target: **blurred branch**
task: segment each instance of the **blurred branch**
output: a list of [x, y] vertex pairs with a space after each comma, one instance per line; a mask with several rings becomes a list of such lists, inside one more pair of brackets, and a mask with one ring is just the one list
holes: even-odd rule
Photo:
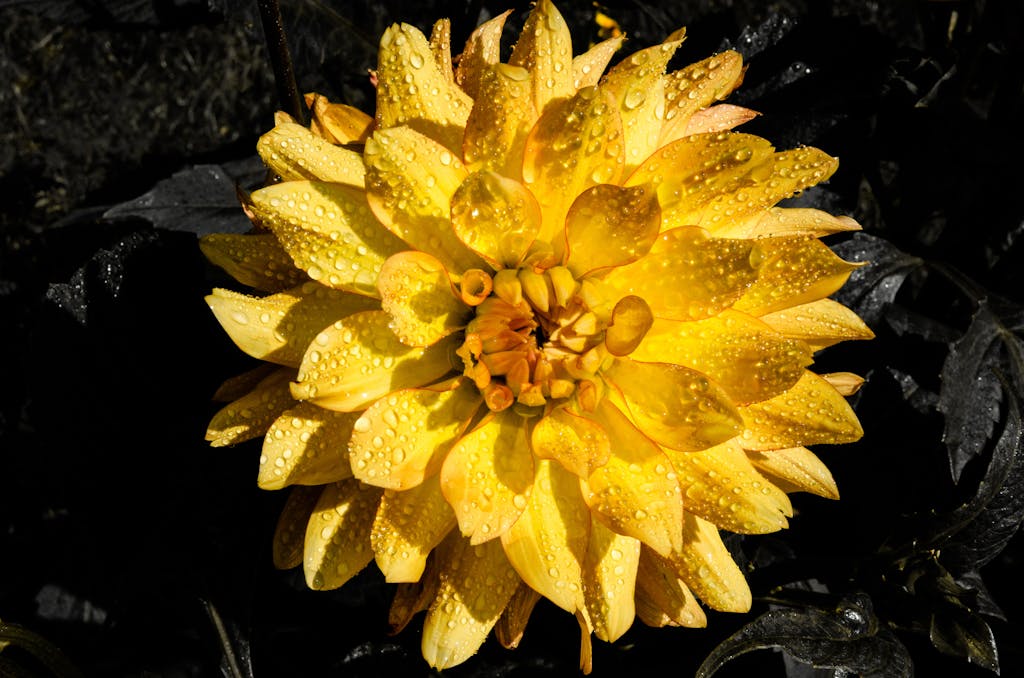
[[281, 16], [279, 0], [257, 0], [262, 23], [276, 82], [278, 100], [282, 110], [287, 112], [302, 125], [308, 125], [308, 111], [298, 89], [294, 70]]

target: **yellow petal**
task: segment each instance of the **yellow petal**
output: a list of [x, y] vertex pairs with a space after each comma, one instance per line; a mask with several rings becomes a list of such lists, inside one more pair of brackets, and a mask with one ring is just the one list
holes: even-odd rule
[[495, 540], [475, 545], [455, 533], [445, 542], [441, 560], [441, 573], [439, 591], [424, 621], [421, 650], [424, 658], [433, 668], [444, 669], [457, 665], [472, 656], [484, 641], [518, 587], [520, 580], [504, 554], [500, 542]]
[[216, 402], [231, 402], [244, 396], [254, 389], [258, 383], [278, 369], [276, 365], [261, 362], [257, 367], [225, 380], [210, 399]]
[[306, 95], [307, 103], [310, 107], [315, 122], [319, 125], [320, 129], [329, 135], [328, 139], [340, 144], [357, 143], [364, 142], [373, 127], [373, 119], [365, 113], [349, 105], [332, 103], [324, 96], [317, 94]]
[[312, 589], [325, 590], [338, 588], [354, 576], [373, 559], [373, 554], [370, 544], [370, 532], [381, 494], [381, 489], [366, 486], [353, 478], [325, 486], [311, 516], [306, 532], [303, 565], [307, 585]]
[[[524, 183], [535, 193], [543, 213], [543, 226], [540, 237], [544, 242], [560, 241], [565, 225], [565, 216], [574, 198], [591, 186], [603, 183], [617, 183], [621, 175], [624, 152], [621, 123], [615, 102], [610, 94], [597, 87], [587, 87], [570, 98], [553, 102], [544, 112], [528, 136], [524, 153], [523, 173]], [[558, 248], [562, 242], [553, 242]]]
[[836, 390], [839, 394], [845, 397], [851, 396], [858, 392], [865, 380], [858, 375], [848, 372], [836, 372], [832, 373], [826, 373], [819, 375]]
[[751, 259], [758, 268], [758, 278], [734, 305], [734, 309], [758, 316], [819, 300], [837, 291], [847, 280], [851, 272], [861, 265], [844, 261], [817, 239], [801, 237], [759, 239], [751, 255]]
[[295, 371], [287, 369], [279, 369], [264, 379], [248, 394], [224, 407], [213, 416], [206, 433], [206, 439], [214, 448], [231, 445], [264, 435], [271, 424], [284, 410], [295, 404], [289, 389], [289, 383]]
[[414, 488], [403, 491], [388, 490], [384, 493], [374, 520], [371, 536], [371, 543], [377, 564], [388, 582], [414, 582], [419, 580], [424, 571], [428, 555], [456, 525], [456, 517], [441, 492], [439, 478], [435, 475]]
[[817, 350], [845, 340], [873, 339], [874, 334], [855, 313], [838, 302], [825, 298], [762, 315], [760, 319], [775, 330], [788, 337], [804, 341]]
[[616, 360], [613, 366], [604, 372], [606, 379], [616, 387], [637, 427], [656, 442], [669, 448], [686, 451], [704, 449], [733, 437], [742, 430], [742, 421], [735, 407], [723, 389], [699, 372], [685, 367], [668, 363], [646, 363], [625, 358]]
[[579, 479], [556, 463], [548, 460], [539, 460], [537, 464], [536, 474], [529, 502], [517, 521], [501, 538], [506, 555], [524, 582], [566, 611], [573, 613], [584, 606], [581, 564], [587, 549], [588, 535], [590, 531], [590, 513], [580, 494]]
[[697, 112], [690, 118], [683, 136], [730, 130], [753, 119], [758, 116], [758, 112], [743, 107], [726, 104], [718, 104]]
[[373, 309], [379, 305], [375, 299], [331, 289], [313, 282], [308, 282], [294, 289], [265, 297], [253, 297], [217, 288], [205, 299], [222, 326], [238, 347], [251, 356], [291, 367], [298, 367], [307, 347], [328, 322], [360, 312]]
[[201, 250], [208, 260], [223, 269], [238, 282], [260, 291], [275, 292], [299, 285], [306, 277], [305, 272], [295, 267], [291, 258], [272, 234], [258, 234], [246, 235], [221, 233], [202, 236], [199, 243]]
[[626, 188], [607, 184], [601, 184], [588, 189], [573, 202], [566, 217], [565, 234], [568, 254], [567, 267], [579, 278], [596, 269], [619, 266], [635, 261], [648, 253], [658, 236], [661, 220], [661, 213], [655, 192], [649, 185]]
[[377, 75], [377, 96], [376, 119], [378, 130], [401, 126], [406, 126], [432, 138], [452, 152], [461, 152], [462, 134], [473, 101], [440, 70], [425, 36], [415, 27], [405, 23], [391, 25], [381, 37]]
[[734, 439], [708, 449], [694, 452], [665, 451], [678, 475], [686, 510], [714, 524], [719, 528], [746, 534], [761, 534], [777, 531], [788, 526], [786, 516], [792, 516], [792, 507], [787, 496], [756, 471], [735, 438]]
[[363, 192], [350, 186], [317, 182], [291, 181], [260, 189], [251, 195], [254, 210], [262, 223], [272, 230], [297, 267], [307, 272], [311, 278], [329, 286], [372, 296], [376, 296], [375, 281], [385, 258], [407, 248], [377, 222], [370, 210]]
[[524, 583], [518, 587], [495, 626], [495, 635], [505, 649], [515, 649], [521, 640], [527, 623], [534, 607], [542, 596]]
[[752, 598], [748, 584], [722, 540], [718, 530], [714, 525], [687, 512], [684, 516], [682, 547], [671, 555], [669, 559], [678, 575], [696, 596], [712, 609], [725, 612], [746, 612], [750, 609]]
[[836, 233], [861, 230], [860, 225], [853, 218], [842, 216], [838, 217], [816, 209], [806, 208], [786, 208], [774, 207], [764, 212], [759, 212], [746, 219], [731, 220], [715, 230], [715, 235], [721, 237], [752, 238], [763, 238], [789, 236], [805, 236], [820, 237]]
[[383, 311], [366, 311], [338, 321], [318, 334], [311, 343], [299, 369], [298, 382], [292, 386], [292, 394], [299, 400], [310, 400], [323, 407], [344, 412], [358, 410], [393, 391], [405, 388], [413, 388], [437, 381], [452, 370], [451, 356], [457, 343], [451, 336], [427, 348], [413, 348], [402, 343], [390, 328], [391, 317]]
[[479, 100], [487, 103], [474, 106], [466, 126], [463, 149], [466, 162], [473, 169], [492, 170], [517, 181], [522, 178], [523, 155], [527, 137], [537, 120], [539, 115], [532, 102], [530, 95], [531, 80], [528, 71], [519, 67], [498, 63], [483, 69], [479, 76]]
[[407, 251], [392, 256], [385, 262], [378, 279], [378, 287], [381, 297], [383, 310], [392, 317], [390, 327], [403, 343], [412, 346], [428, 346], [464, 327], [472, 316], [472, 310], [454, 295], [450, 278], [440, 262], [423, 252]]
[[289, 123], [278, 125], [259, 139], [257, 149], [265, 164], [284, 181], [307, 180], [345, 184], [359, 188], [364, 186], [365, 168], [360, 154], [330, 143], [301, 125]]
[[772, 479], [778, 479], [789, 484], [789, 488], [782, 488], [788, 491], [805, 491], [830, 499], [839, 499], [839, 493], [831, 472], [810, 450], [802, 447], [747, 452], [748, 458], [755, 467]]
[[620, 357], [632, 354], [641, 343], [655, 321], [649, 305], [642, 298], [635, 296], [626, 296], [619, 300], [612, 311], [611, 320], [606, 330], [605, 339], [605, 346], [612, 355]]
[[729, 229], [730, 225], [766, 209], [806, 188], [827, 180], [838, 167], [838, 161], [816, 148], [805, 147], [773, 154], [769, 172], [754, 183], [741, 186], [716, 197], [705, 206], [695, 212], [690, 223], [705, 227], [716, 235], [719, 228]]
[[257, 484], [261, 489], [276, 490], [292, 484], [319, 485], [339, 481], [353, 476], [344, 443], [351, 435], [358, 414], [333, 412], [309, 403], [300, 403], [280, 415], [267, 432], [262, 450]]
[[772, 397], [791, 387], [803, 374], [805, 367], [813, 362], [811, 348], [800, 341], [786, 338], [759, 320], [745, 314], [727, 309], [717, 316], [690, 322], [656, 320], [631, 356], [633, 360], [673, 363], [702, 372], [722, 387], [736, 404], [756, 402]]
[[322, 492], [322, 487], [294, 486], [290, 492], [277, 523], [273, 539], [273, 565], [279, 569], [290, 569], [301, 565], [303, 560], [304, 541], [307, 524], [314, 508]]
[[683, 136], [686, 132], [691, 116], [698, 111], [727, 96], [742, 80], [743, 70], [742, 58], [739, 53], [730, 50], [711, 57], [665, 76], [665, 117], [661, 137], [661, 144], [665, 145]]
[[625, 172], [629, 173], [659, 147], [659, 140], [664, 112], [664, 75], [666, 66], [682, 42], [680, 38], [641, 50], [622, 60], [608, 72], [601, 81], [601, 86], [611, 92], [618, 103], [626, 145]]
[[634, 592], [641, 545], [637, 539], [615, 533], [596, 520], [592, 524], [583, 570], [587, 617], [593, 631], [597, 637], [608, 642], [613, 642], [623, 635], [632, 624], [635, 616]]
[[527, 506], [533, 481], [534, 463], [530, 450], [524, 419], [510, 410], [505, 410], [487, 418], [475, 429], [460, 440], [447, 455], [441, 470], [442, 491], [455, 511], [461, 532], [476, 544], [499, 537], [509, 529]]
[[604, 399], [594, 413], [595, 419], [607, 433], [611, 444], [611, 454], [607, 463], [595, 470], [585, 482], [584, 499], [595, 513], [595, 517], [616, 532], [636, 538], [660, 553], [668, 553], [679, 545], [679, 530], [682, 513], [682, 497], [670, 462], [661, 449], [641, 434], [617, 408]]
[[838, 444], [856, 441], [864, 434], [853, 410], [842, 396], [820, 376], [806, 371], [803, 377], [789, 390], [769, 400], [739, 408], [746, 426], [739, 443], [747, 450], [769, 450], [815, 444]]
[[469, 37], [458, 62], [455, 72], [455, 80], [467, 94], [475, 99], [480, 97], [480, 80], [484, 71], [490, 66], [499, 62], [501, 46], [500, 42], [504, 24], [512, 10], [508, 10], [477, 27]]
[[539, 0], [527, 19], [509, 61], [510, 65], [522, 67], [532, 74], [532, 96], [536, 110], [542, 112], [550, 101], [571, 96], [574, 90], [572, 80], [572, 49], [570, 32], [562, 16], [549, 0]]
[[374, 213], [387, 228], [415, 249], [434, 256], [452, 273], [459, 274], [468, 269], [481, 267], [484, 263], [462, 244], [454, 234], [450, 220], [451, 198], [466, 176], [466, 171], [459, 159], [435, 141], [409, 128], [402, 127], [376, 131], [367, 142], [365, 156], [367, 167], [367, 198]]
[[436, 21], [433, 26], [429, 42], [431, 52], [442, 78], [451, 83], [455, 83], [453, 61], [451, 51], [451, 23], [449, 19], [443, 18]]
[[577, 90], [587, 87], [597, 85], [613, 56], [621, 47], [625, 36], [614, 36], [594, 45], [587, 51], [575, 57], [572, 64], [573, 82], [573, 89]]
[[604, 280], [623, 295], [631, 294], [643, 298], [650, 306], [655, 317], [678, 320], [696, 320], [715, 315], [741, 298], [754, 283], [758, 275], [757, 268], [750, 263], [752, 242], [707, 237], [706, 231], [693, 227], [682, 227], [662, 233], [648, 254], [635, 263], [613, 269]]
[[567, 470], [584, 479], [590, 476], [593, 471], [606, 463], [610, 454], [610, 443], [607, 435], [600, 425], [593, 421], [576, 415], [564, 408], [557, 408], [541, 419], [532, 430], [531, 443], [534, 455], [539, 458], [556, 460]]
[[653, 627], [678, 626], [693, 628], [704, 628], [707, 624], [707, 617], [692, 593], [683, 581], [679, 579], [672, 565], [645, 546], [641, 551], [636, 581], [636, 606], [637, 616], [646, 624]]
[[495, 268], [516, 268], [523, 260], [541, 228], [541, 213], [539, 205], [531, 192], [520, 183], [494, 172], [483, 170], [469, 175], [452, 198], [451, 217], [454, 232], [463, 243]]

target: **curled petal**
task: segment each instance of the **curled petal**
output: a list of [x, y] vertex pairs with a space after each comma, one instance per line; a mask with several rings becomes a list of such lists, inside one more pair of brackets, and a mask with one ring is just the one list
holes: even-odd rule
[[279, 369], [265, 378], [249, 393], [224, 407], [215, 414], [208, 427], [205, 438], [214, 447], [228, 446], [264, 435], [272, 423], [284, 410], [295, 404], [288, 388], [295, 371], [287, 369]]
[[445, 457], [467, 426], [481, 403], [481, 397], [470, 383], [459, 381], [448, 387], [399, 390], [382, 398], [369, 407], [356, 422], [349, 443], [349, 453], [354, 474], [364, 482], [395, 490], [405, 490], [416, 486], [439, 471]]
[[364, 142], [372, 129], [374, 120], [365, 113], [349, 105], [332, 103], [324, 96], [317, 94], [310, 95], [306, 94], [306, 102], [311, 110], [313, 117], [313, 129], [320, 132], [323, 136], [334, 143], [343, 144]]
[[738, 405], [768, 399], [791, 387], [803, 374], [805, 367], [813, 362], [811, 348], [800, 341], [786, 338], [756, 318], [731, 310], [726, 310], [717, 316], [690, 322], [656, 320], [631, 357], [635, 360], [673, 363], [702, 372], [724, 388]]
[[591, 628], [597, 637], [608, 642], [613, 642], [623, 635], [632, 624], [635, 616], [634, 594], [641, 543], [636, 539], [614, 532], [596, 520], [592, 522], [583, 571], [587, 619]]
[[831, 472], [810, 450], [802, 447], [775, 450], [757, 451], [748, 451], [747, 455], [753, 465], [786, 492], [802, 491], [809, 492], [828, 499], [839, 499], [839, 493]]
[[636, 604], [637, 616], [646, 624], [653, 627], [678, 626], [693, 628], [704, 628], [707, 624], [707, 617], [692, 593], [683, 581], [679, 579], [674, 567], [667, 560], [645, 547], [641, 551], [636, 581]]
[[440, 490], [439, 478], [435, 475], [414, 488], [403, 491], [388, 490], [384, 493], [374, 520], [370, 538], [377, 565], [388, 582], [417, 582], [424, 572], [428, 555], [444, 538], [456, 524], [455, 516]]
[[370, 210], [363, 191], [346, 185], [303, 181], [289, 181], [255, 191], [251, 196], [252, 208], [261, 222], [272, 230], [297, 267], [303, 270], [312, 278], [328, 286], [372, 296], [376, 296], [375, 281], [385, 258], [405, 248], [400, 241], [380, 226]]
[[685, 513], [683, 527], [683, 546], [668, 557], [680, 579], [710, 608], [725, 612], [746, 612], [750, 609], [752, 601], [751, 591], [742, 573], [724, 544], [716, 526], [690, 513]]
[[495, 635], [505, 649], [513, 649], [517, 647], [524, 633], [526, 625], [534, 607], [541, 597], [539, 593], [523, 582], [517, 589], [499, 619], [495, 627]]
[[402, 343], [390, 328], [391, 317], [383, 311], [369, 311], [353, 315], [332, 325], [315, 336], [299, 368], [298, 383], [292, 385], [292, 394], [299, 400], [311, 400], [322, 407], [345, 412], [358, 410], [392, 391], [420, 386], [437, 381], [452, 370], [452, 355], [456, 342], [450, 337], [427, 348], [413, 348]]
[[264, 360], [292, 367], [298, 367], [309, 344], [330, 320], [344, 318], [356, 313], [377, 308], [378, 302], [371, 298], [330, 289], [312, 281], [294, 289], [265, 297], [253, 297], [217, 288], [205, 299], [222, 326], [238, 347], [251, 356]]
[[303, 561], [304, 539], [308, 522], [322, 492], [322, 486], [295, 486], [291, 490], [277, 523], [273, 539], [273, 564], [278, 569], [289, 569], [300, 566]]
[[567, 266], [578, 278], [596, 269], [619, 266], [633, 262], [647, 254], [657, 238], [661, 221], [661, 214], [655, 192], [649, 185], [625, 188], [608, 184], [601, 184], [588, 189], [574, 201], [566, 216], [565, 233], [568, 255]]
[[611, 355], [622, 357], [633, 353], [642, 342], [654, 323], [654, 317], [649, 305], [642, 298], [635, 296], [626, 296], [619, 300], [613, 309], [610, 322], [606, 330], [605, 345]]
[[505, 410], [486, 419], [474, 430], [462, 438], [450, 451], [441, 469], [442, 491], [455, 511], [462, 534], [470, 538], [471, 543], [478, 544], [501, 536], [512, 526], [526, 507], [530, 496], [534, 472], [534, 463], [525, 429], [519, 416], [510, 410]]
[[532, 193], [520, 183], [494, 172], [483, 170], [469, 175], [452, 198], [451, 219], [454, 232], [461, 241], [495, 268], [516, 268], [525, 257], [541, 228], [541, 209]]
[[684, 451], [704, 449], [729, 439], [742, 431], [742, 419], [725, 391], [701, 373], [685, 367], [668, 363], [644, 363], [628, 359], [617, 359], [612, 367], [604, 372], [608, 381], [616, 387], [624, 402], [632, 419], [644, 434], [665, 447]]
[[863, 435], [863, 430], [852, 409], [843, 397], [821, 377], [811, 372], [805, 372], [802, 378], [789, 390], [771, 399], [740, 408], [745, 426], [740, 442], [745, 449], [762, 451], [816, 444], [838, 444], [856, 441]]
[[595, 419], [608, 434], [611, 445], [611, 454], [606, 464], [596, 469], [584, 483], [584, 499], [595, 513], [595, 517], [615, 532], [636, 538], [660, 553], [666, 554], [679, 546], [679, 532], [682, 515], [682, 498], [677, 480], [671, 469], [671, 464], [661, 449], [638, 431], [620, 411], [604, 399], [594, 413]]
[[536, 110], [542, 112], [550, 101], [572, 96], [574, 90], [572, 86], [572, 49], [570, 32], [562, 16], [550, 0], [539, 0], [527, 19], [508, 64], [526, 69], [532, 76], [532, 95]]
[[469, 37], [458, 62], [454, 75], [456, 81], [469, 96], [475, 99], [480, 96], [480, 79], [489, 66], [499, 62], [501, 46], [500, 41], [503, 28], [511, 9], [478, 26]]
[[384, 263], [377, 283], [381, 298], [382, 308], [392, 317], [391, 328], [403, 343], [413, 346], [428, 346], [464, 327], [472, 316], [472, 310], [454, 295], [450, 279], [442, 264], [430, 255], [421, 252], [409, 251], [393, 255]]
[[661, 135], [661, 144], [665, 145], [685, 135], [688, 129], [691, 117], [697, 112], [726, 97], [741, 82], [743, 75], [742, 56], [737, 52], [728, 50], [665, 76], [665, 119]]
[[590, 520], [589, 511], [580, 494], [578, 479], [559, 465], [549, 460], [539, 460], [529, 502], [517, 521], [501, 538], [506, 555], [524, 582], [566, 611], [573, 613], [584, 606], [581, 564], [587, 549]]
[[284, 181], [307, 180], [345, 184], [359, 188], [364, 186], [365, 168], [360, 154], [333, 144], [315, 134], [307, 128], [294, 123], [280, 124], [261, 137], [257, 144], [257, 149], [265, 164]]
[[303, 565], [307, 585], [312, 589], [325, 590], [338, 588], [354, 576], [373, 559], [373, 554], [370, 543], [370, 532], [381, 494], [381, 489], [366, 486], [353, 478], [325, 486], [313, 511], [306, 530]]
[[838, 302], [825, 298], [762, 315], [760, 319], [775, 330], [788, 337], [804, 341], [816, 350], [832, 345], [841, 341], [871, 339], [875, 335], [855, 313]]
[[592, 420], [576, 415], [563, 408], [558, 408], [553, 410], [536, 424], [532, 431], [531, 444], [535, 456], [541, 459], [550, 459], [558, 461], [565, 469], [584, 479], [590, 476], [593, 471], [606, 463], [610, 454], [610, 443], [607, 435], [600, 425]]
[[424, 622], [421, 648], [425, 660], [434, 668], [445, 669], [463, 662], [475, 653], [484, 641], [518, 587], [520, 580], [504, 553], [499, 541], [493, 540], [473, 546], [468, 540], [453, 532], [442, 546], [440, 581], [438, 592]]
[[676, 320], [696, 320], [715, 315], [739, 300], [758, 279], [758, 270], [751, 262], [752, 243], [748, 241], [708, 238], [704, 230], [694, 227], [682, 227], [662, 233], [648, 254], [634, 263], [612, 269], [604, 282], [622, 293], [639, 296], [649, 304], [655, 317]]
[[575, 57], [572, 64], [573, 82], [573, 89], [577, 90], [587, 87], [597, 85], [600, 79], [615, 53], [620, 49], [625, 38], [621, 35], [609, 38], [593, 46], [587, 51]]
[[335, 482], [351, 477], [352, 473], [345, 448], [338, 442], [349, 439], [358, 414], [329, 411], [309, 403], [299, 403], [294, 407], [285, 411], [276, 419], [267, 432], [262, 449], [257, 484], [261, 489], [274, 490], [293, 484], [318, 485]]
[[200, 240], [200, 248], [207, 259], [224, 270], [238, 282], [260, 291], [275, 292], [290, 288], [302, 283], [306, 276], [303, 270], [296, 269], [291, 258], [272, 234], [254, 234], [248, 235], [221, 233], [205, 235]]
[[738, 443], [734, 439], [708, 449], [694, 452], [665, 451], [678, 474], [686, 510], [705, 519], [720, 528], [739, 533], [752, 534], [770, 533], [788, 527], [786, 517], [793, 514], [792, 507], [787, 496], [757, 472]]

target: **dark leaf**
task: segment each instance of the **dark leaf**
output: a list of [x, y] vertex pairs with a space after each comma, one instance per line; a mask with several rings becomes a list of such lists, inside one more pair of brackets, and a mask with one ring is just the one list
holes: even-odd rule
[[856, 233], [853, 237], [832, 247], [837, 255], [849, 261], [870, 263], [852, 272], [849, 280], [835, 296], [836, 300], [851, 308], [869, 325], [874, 325], [882, 318], [909, 274], [924, 263], [921, 259], [904, 253], [884, 239], [863, 233]]
[[933, 615], [929, 635], [931, 642], [937, 649], [945, 654], [962, 658], [970, 663], [974, 663], [998, 674], [999, 670], [998, 652], [994, 636], [990, 627], [980, 616], [961, 608], [948, 608]]
[[1006, 615], [993, 598], [977, 570], [963, 573], [956, 581], [961, 587], [973, 593], [975, 597], [974, 609], [979, 613], [1005, 621]]
[[708, 678], [729, 661], [742, 654], [759, 649], [780, 648], [799, 661], [813, 666], [839, 669], [871, 678], [899, 678], [912, 676], [912, 663], [906, 649], [888, 630], [879, 628], [870, 600], [863, 594], [846, 599], [835, 611], [824, 611], [813, 608], [769, 611], [744, 627], [717, 646], [697, 670], [696, 678]]
[[982, 301], [964, 336], [952, 346], [942, 370], [942, 384], [938, 408], [945, 416], [944, 440], [948, 449], [952, 477], [958, 481], [965, 465], [985, 448], [993, 434], [995, 423], [998, 419], [1003, 389], [997, 373], [1005, 373], [1019, 391], [1024, 383], [1024, 342], [1012, 330], [1014, 319], [1020, 315], [1020, 309], [1010, 309], [1003, 303]]
[[103, 216], [108, 219], [141, 218], [160, 228], [193, 232], [199, 235], [218, 232], [242, 233], [250, 230], [251, 224], [240, 208], [236, 187], [248, 188], [259, 182], [263, 174], [262, 165], [258, 158], [227, 165], [198, 165], [174, 174], [171, 178], [160, 181], [151, 190], [139, 197], [111, 208]]

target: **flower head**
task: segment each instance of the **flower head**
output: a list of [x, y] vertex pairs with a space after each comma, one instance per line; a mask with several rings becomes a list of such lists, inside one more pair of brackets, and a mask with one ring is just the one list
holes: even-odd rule
[[605, 69], [623, 38], [614, 37], [573, 58], [567, 25], [549, 0], [539, 1], [507, 63], [498, 61], [504, 14], [477, 28], [454, 66], [446, 20], [438, 23], [429, 39], [407, 24], [391, 26], [381, 39], [375, 118], [313, 96], [314, 123], [309, 129], [284, 119], [259, 142], [259, 152], [281, 181], [253, 193], [246, 206], [257, 228], [253, 235], [211, 235], [201, 243], [208, 257], [263, 297], [216, 290], [207, 300], [232, 339], [246, 352], [273, 365], [230, 380], [219, 395], [234, 401], [215, 416], [208, 437], [218, 446], [265, 434], [258, 484], [268, 490], [294, 486], [274, 540], [278, 566], [302, 565], [311, 588], [338, 588], [372, 560], [398, 589], [390, 617], [397, 628], [426, 608], [422, 653], [437, 668], [458, 664], [473, 654], [493, 628], [508, 647], [517, 644], [533, 605], [543, 596], [579, 619], [588, 664], [590, 634], [612, 642], [633, 624], [700, 626], [706, 622], [697, 599], [715, 610], [746, 611], [751, 591], [718, 532], [765, 533], [785, 527], [792, 512], [786, 491], [838, 496], [831, 475], [805, 445], [856, 441], [862, 429], [844, 398], [860, 384], [853, 375], [811, 373], [813, 351], [843, 340], [872, 336], [856, 315], [830, 299], [855, 266], [838, 258], [817, 238], [858, 226], [814, 209], [775, 207], [779, 201], [828, 178], [837, 162], [814, 147], [778, 152], [763, 138], [730, 131], [755, 114], [719, 101], [739, 84], [743, 71], [739, 55], [729, 51], [666, 75], [683, 32]]

